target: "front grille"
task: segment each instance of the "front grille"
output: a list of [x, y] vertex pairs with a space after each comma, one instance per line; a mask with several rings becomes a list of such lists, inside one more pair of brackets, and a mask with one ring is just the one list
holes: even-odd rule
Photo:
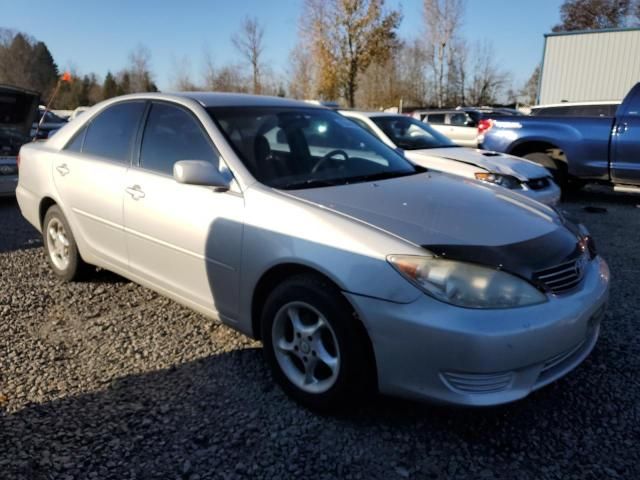
[[585, 266], [586, 268], [587, 257], [583, 255], [575, 259], [544, 270], [540, 270], [534, 273], [534, 278], [552, 292], [557, 294], [566, 292], [574, 288], [579, 284], [583, 277]]
[[540, 178], [532, 179], [527, 182], [526, 183], [528, 187], [532, 190], [541, 190], [546, 188], [549, 187], [550, 183], [548, 177], [542, 177]]
[[500, 373], [481, 374], [473, 373], [463, 373], [443, 372], [442, 376], [446, 382], [451, 388], [465, 393], [482, 394], [495, 393], [503, 390], [511, 384], [512, 376], [512, 372]]
[[19, 172], [17, 166], [13, 165], [4, 165], [0, 164], [0, 175], [15, 175]]

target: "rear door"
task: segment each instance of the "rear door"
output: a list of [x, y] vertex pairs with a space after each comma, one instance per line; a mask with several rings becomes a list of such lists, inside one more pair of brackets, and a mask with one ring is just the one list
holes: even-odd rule
[[465, 112], [453, 112], [448, 114], [447, 115], [447, 136], [459, 145], [467, 147], [477, 147], [477, 138], [478, 134], [477, 129], [470, 117]]
[[615, 124], [612, 131], [611, 148], [611, 176], [614, 183], [629, 184], [640, 184], [640, 84], [632, 90], [619, 109]]
[[61, 207], [76, 229], [73, 233], [86, 247], [90, 253], [100, 258], [103, 263], [125, 269], [127, 265], [127, 255], [123, 227], [123, 200], [125, 176], [130, 164], [132, 149], [145, 106], [143, 101], [117, 103], [107, 108], [97, 116], [73, 138], [61, 153], [56, 156], [53, 162], [53, 177], [59, 195], [62, 201]]
[[445, 135], [450, 138], [448, 132], [448, 126], [444, 123], [446, 123], [446, 113], [431, 113], [426, 115], [423, 119], [423, 121], [429, 124], [433, 128], [437, 131]]
[[142, 136], [138, 163], [126, 175], [124, 209], [124, 217], [130, 272], [158, 288], [205, 311], [231, 318], [236, 316], [244, 205], [244, 200], [239, 191], [217, 191], [212, 187], [177, 183], [173, 177], [173, 165], [179, 160], [199, 160], [211, 162], [223, 172], [231, 176], [198, 118], [190, 111], [178, 105], [164, 102], [152, 102]]

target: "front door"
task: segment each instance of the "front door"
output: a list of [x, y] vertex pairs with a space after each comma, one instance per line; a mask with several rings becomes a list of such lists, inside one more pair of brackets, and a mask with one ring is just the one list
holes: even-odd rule
[[130, 271], [167, 293], [209, 312], [233, 319], [237, 313], [240, 256], [243, 225], [244, 200], [241, 193], [232, 191], [220, 192], [210, 187], [180, 184], [172, 176], [174, 162], [181, 160], [207, 160], [220, 167], [220, 157], [198, 120], [191, 112], [176, 105], [158, 102], [152, 104], [141, 139], [139, 165], [127, 172], [125, 184], [124, 217]]
[[634, 92], [630, 93], [621, 106], [616, 118], [616, 122], [613, 128], [611, 146], [611, 176], [614, 183], [640, 185], [640, 87], [636, 87]]

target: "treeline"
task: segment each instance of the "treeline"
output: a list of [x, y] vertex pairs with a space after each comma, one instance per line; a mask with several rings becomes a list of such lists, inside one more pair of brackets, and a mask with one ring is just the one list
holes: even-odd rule
[[[150, 53], [145, 47], [141, 46], [130, 53], [128, 65], [116, 74], [107, 73], [103, 81], [94, 73], [80, 75], [72, 69], [71, 73], [72, 81], [61, 83], [59, 92], [52, 105], [54, 109], [73, 109], [79, 106], [92, 105], [104, 99], [123, 94], [158, 90], [153, 78], [150, 66]], [[0, 84], [8, 84], [40, 92], [42, 101], [47, 103], [62, 73], [57, 65], [45, 43], [34, 39], [26, 34], [5, 29], [0, 29]]]
[[[423, 26], [415, 38], [400, 38], [398, 32], [403, 15], [400, 10], [386, 8], [385, 0], [304, 0], [298, 27], [298, 43], [289, 55], [287, 69], [281, 72], [274, 71], [266, 55], [265, 26], [256, 18], [246, 17], [231, 40], [237, 54], [237, 62], [216, 66], [212, 52], [205, 52], [202, 58], [200, 75], [192, 75], [191, 57], [175, 58], [171, 90], [205, 90], [289, 96], [294, 98], [338, 101], [345, 106], [367, 108], [386, 108], [400, 105], [446, 107], [503, 103], [533, 104], [536, 98], [540, 67], [536, 66], [529, 80], [523, 85], [514, 87], [511, 73], [502, 67], [490, 41], [486, 39], [467, 40], [462, 33], [467, 0], [423, 0]], [[74, 81], [62, 84], [53, 108], [72, 109], [81, 105], [91, 105], [103, 99], [134, 92], [157, 91], [149, 50], [142, 45], [132, 51], [125, 68], [107, 73], [103, 79], [92, 73], [71, 72]], [[46, 45], [23, 33], [0, 29], [0, 82], [40, 91], [45, 102], [49, 97], [61, 73]], [[560, 9], [561, 23], [554, 27], [554, 31], [610, 28], [634, 25], [640, 20], [640, 0], [565, 0]]]

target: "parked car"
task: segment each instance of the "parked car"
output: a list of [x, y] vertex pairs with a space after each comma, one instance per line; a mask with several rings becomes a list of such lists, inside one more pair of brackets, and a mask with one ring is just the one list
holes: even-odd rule
[[478, 107], [460, 107], [450, 110], [426, 110], [416, 111], [412, 113], [413, 117], [423, 122], [427, 123], [437, 131], [443, 134], [459, 145], [473, 148], [478, 147], [479, 143], [478, 138], [489, 125], [489, 118], [508, 116], [521, 115], [517, 110], [502, 108]]
[[30, 127], [36, 114], [39, 97], [39, 93], [15, 87], [0, 84], [0, 196], [13, 196], [18, 182], [18, 173], [17, 158], [20, 147], [30, 141], [29, 133]]
[[558, 116], [581, 117], [615, 117], [617, 109], [621, 102], [619, 101], [605, 101], [603, 102], [572, 102], [574, 103], [565, 102], [557, 104], [539, 105], [531, 107], [530, 115], [535, 116]]
[[551, 117], [539, 116], [529, 116], [517, 117], [507, 121], [493, 121], [485, 132], [482, 144], [484, 148], [527, 158], [548, 168], [561, 186], [567, 187], [580, 186], [588, 182], [597, 182], [613, 185], [617, 190], [640, 193], [640, 82], [629, 91], [614, 117], [555, 116]]
[[562, 376], [582, 362], [596, 343], [608, 293], [609, 271], [585, 229], [571, 223], [550, 207], [496, 186], [425, 171], [335, 111], [301, 102], [272, 97], [190, 92], [172, 95], [153, 93], [126, 96], [104, 101], [61, 129], [52, 139], [23, 146], [17, 197], [23, 216], [43, 234], [44, 246], [52, 271], [63, 280], [77, 279], [88, 263], [112, 270], [263, 342], [266, 359], [282, 388], [302, 404], [323, 410], [366, 398], [375, 389], [388, 394], [466, 405], [492, 405], [516, 400]]
[[38, 115], [33, 124], [32, 125], [30, 136], [37, 140], [47, 139], [51, 131], [59, 130], [68, 120], [63, 118], [48, 110], [44, 106], [40, 106], [38, 110]]
[[530, 161], [507, 155], [475, 149], [459, 147], [446, 137], [428, 125], [415, 119], [402, 115], [379, 112], [364, 112], [345, 110], [340, 113], [358, 124], [391, 147], [402, 149], [408, 159], [423, 167], [499, 185], [549, 205], [555, 205], [560, 199], [560, 190], [546, 169]]

